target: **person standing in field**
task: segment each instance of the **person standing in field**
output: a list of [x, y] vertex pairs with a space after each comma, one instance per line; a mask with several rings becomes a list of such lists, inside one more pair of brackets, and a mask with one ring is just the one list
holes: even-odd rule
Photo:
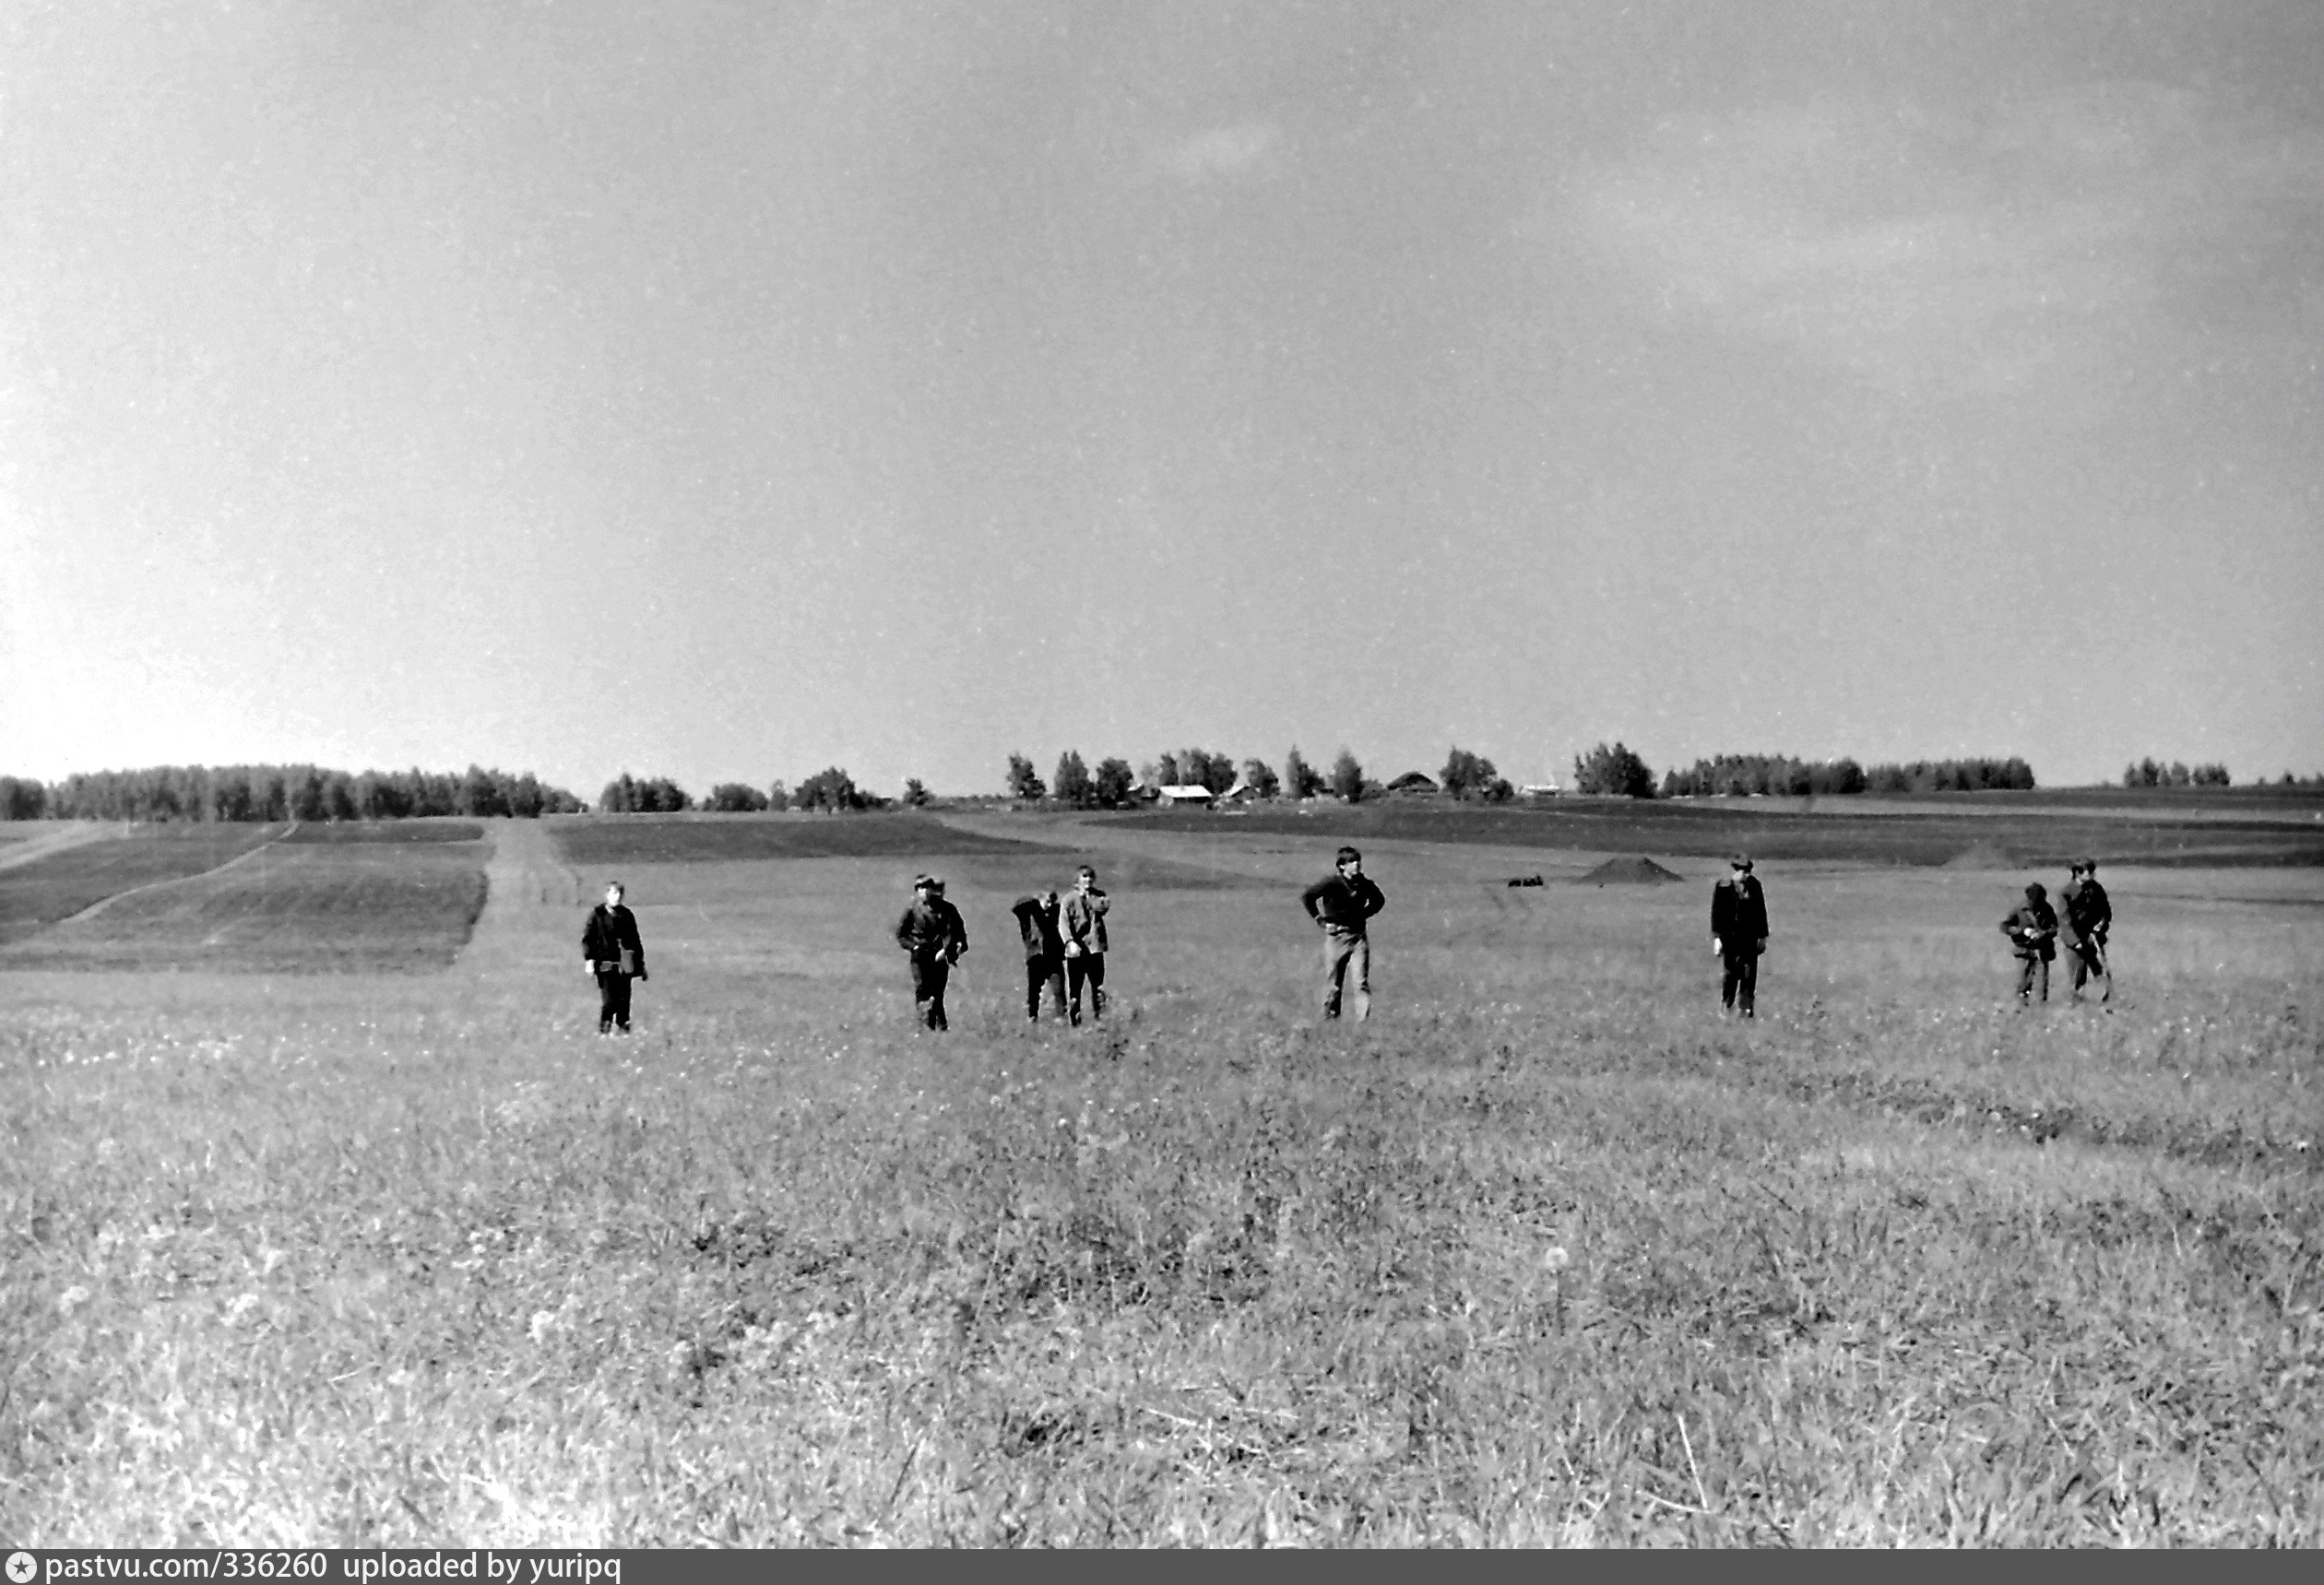
[[1060, 899], [1052, 889], [1038, 895], [1020, 897], [1013, 905], [1012, 914], [1019, 923], [1026, 956], [1026, 1015], [1028, 1022], [1039, 1022], [1042, 990], [1049, 988], [1059, 1018], [1065, 1018], [1064, 941], [1060, 930]]
[[1714, 883], [1711, 919], [1712, 945], [1722, 964], [1722, 1011], [1739, 1010], [1743, 1018], [1754, 1019], [1757, 965], [1766, 948], [1769, 926], [1763, 892], [1753, 873], [1753, 860], [1745, 853], [1732, 857], [1730, 876]]
[[2112, 922], [2109, 897], [2097, 880], [2095, 858], [2083, 858], [2071, 864], [2071, 878], [2061, 894], [2065, 939], [2071, 957], [2071, 990], [2073, 1001], [2082, 1000], [2085, 985], [2093, 975], [2101, 982], [2100, 1000], [2111, 1000], [2112, 982], [2105, 948]]
[[2045, 890], [2038, 881], [2025, 887], [2024, 901], [2002, 919], [1999, 929], [2011, 940], [2020, 966], [2016, 988], [2017, 998], [2022, 1006], [2029, 1003], [2036, 985], [2043, 1003], [2048, 999], [2049, 963], [2055, 959], [2058, 918], [2047, 901]]
[[940, 1032], [949, 1029], [944, 997], [951, 965], [968, 950], [965, 924], [956, 909], [944, 899], [942, 881], [923, 873], [914, 878], [914, 900], [903, 914], [895, 932], [896, 942], [908, 955], [918, 1022], [928, 1029]]
[[631, 1033], [631, 981], [647, 979], [644, 952], [634, 916], [623, 905], [624, 887], [617, 881], [607, 885], [603, 903], [592, 910], [585, 925], [581, 942], [587, 969], [596, 978], [600, 993], [599, 1035]]
[[1074, 889], [1063, 901], [1061, 913], [1070, 1023], [1080, 1024], [1084, 984], [1088, 988], [1092, 1022], [1102, 1021], [1107, 997], [1105, 989], [1105, 956], [1108, 945], [1106, 917], [1110, 903], [1108, 894], [1097, 887], [1095, 869], [1085, 864], [1077, 869]]
[[1384, 907], [1384, 896], [1375, 883], [1362, 874], [1361, 856], [1354, 846], [1341, 846], [1335, 857], [1335, 874], [1307, 888], [1300, 898], [1308, 915], [1325, 933], [1322, 1014], [1327, 1021], [1340, 1017], [1344, 985], [1352, 973], [1357, 1020], [1368, 1021], [1370, 1010], [1369, 919]]

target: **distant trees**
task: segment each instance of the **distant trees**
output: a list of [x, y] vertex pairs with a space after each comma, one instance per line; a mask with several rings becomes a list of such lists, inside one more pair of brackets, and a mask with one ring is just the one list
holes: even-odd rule
[[1242, 763], [1240, 779], [1257, 798], [1272, 800], [1278, 796], [1281, 785], [1275, 772], [1262, 760], [1252, 756]]
[[1579, 793], [1653, 798], [1656, 785], [1652, 772], [1642, 759], [1618, 741], [1609, 747], [1602, 741], [1586, 755], [1577, 757], [1574, 763], [1574, 785]]
[[1451, 748], [1448, 759], [1438, 778], [1442, 789], [1457, 799], [1504, 802], [1513, 796], [1514, 790], [1511, 784], [1500, 775], [1492, 761], [1457, 747]]
[[1351, 803], [1360, 801], [1365, 795], [1367, 785], [1362, 767], [1350, 750], [1344, 747], [1335, 758], [1329, 778], [1330, 788], [1344, 800]]
[[791, 795], [784, 781], [778, 779], [771, 784], [767, 795], [767, 806], [770, 810], [780, 811], [788, 810], [791, 806]]
[[1317, 796], [1326, 786], [1325, 778], [1305, 761], [1295, 744], [1286, 754], [1283, 780], [1284, 791], [1294, 799], [1304, 799]]
[[1059, 758], [1052, 780], [1051, 794], [1059, 801], [1073, 808], [1086, 808], [1094, 801], [1095, 788], [1085, 765], [1077, 751], [1069, 749]]
[[2122, 782], [2125, 787], [2227, 787], [2232, 785], [2231, 775], [2223, 763], [2211, 763], [2196, 766], [2191, 770], [2185, 763], [2174, 762], [2166, 767], [2150, 757], [2128, 765]]
[[1225, 793], [1234, 786], [1238, 778], [1237, 767], [1231, 756], [1197, 748], [1184, 751], [1177, 756], [1177, 765], [1184, 784], [1202, 786], [1214, 796]]
[[640, 780], [624, 772], [602, 789], [597, 809], [603, 813], [640, 813], [682, 812], [694, 806], [692, 797], [665, 776]]
[[0, 819], [77, 819], [147, 822], [263, 822], [285, 821], [375, 820], [448, 815], [532, 818], [544, 813], [579, 812], [583, 806], [570, 792], [542, 785], [529, 773], [519, 775], [473, 765], [461, 774], [367, 771], [354, 774], [306, 764], [289, 765], [172, 766], [77, 774], [50, 787], [29, 778], [0, 777]]
[[2005, 759], [1983, 758], [1876, 764], [1866, 771], [1868, 790], [1883, 793], [2002, 790], [2033, 790], [2036, 785], [2033, 769], [2020, 757]]
[[747, 784], [729, 783], [715, 785], [704, 807], [712, 812], [758, 812], [767, 810], [770, 801], [768, 795]]
[[901, 801], [908, 808], [917, 809], [927, 807], [933, 799], [919, 778], [907, 778]]
[[1036, 802], [1046, 796], [1046, 788], [1029, 759], [1014, 752], [1008, 756], [1007, 786], [1008, 795], [1014, 798]]
[[1119, 808], [1128, 803], [1135, 782], [1134, 773], [1126, 762], [1117, 757], [1109, 757], [1100, 762], [1095, 773], [1093, 793], [1098, 807], [1109, 809]]
[[1660, 787], [1663, 798], [1758, 794], [1800, 796], [1853, 795], [1866, 791], [1869, 784], [1864, 768], [1851, 757], [1823, 762], [1806, 762], [1793, 757], [1767, 754], [1721, 755], [1710, 760], [1698, 760], [1692, 769], [1667, 771]]
[[793, 806], [804, 810], [836, 813], [858, 810], [865, 808], [868, 801], [847, 772], [836, 766], [831, 766], [803, 780], [791, 794]]

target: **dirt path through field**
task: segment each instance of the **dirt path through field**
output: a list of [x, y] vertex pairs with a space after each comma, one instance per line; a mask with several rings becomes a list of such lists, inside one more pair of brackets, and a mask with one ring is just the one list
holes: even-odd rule
[[125, 834], [128, 827], [109, 822], [86, 822], [65, 824], [11, 844], [0, 852], [0, 870], [26, 864], [57, 852], [107, 836]]
[[568, 972], [579, 983], [578, 934], [584, 905], [580, 878], [559, 859], [546, 830], [538, 820], [506, 819], [486, 822], [493, 848], [486, 868], [488, 889], [486, 903], [458, 966], [484, 977]]

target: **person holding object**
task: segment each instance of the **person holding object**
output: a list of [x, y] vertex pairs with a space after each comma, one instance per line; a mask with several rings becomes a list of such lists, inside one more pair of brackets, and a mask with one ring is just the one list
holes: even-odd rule
[[1028, 1022], [1038, 1022], [1042, 991], [1048, 987], [1060, 1019], [1066, 1017], [1064, 969], [1065, 943], [1059, 929], [1060, 904], [1057, 893], [1052, 889], [1036, 896], [1020, 897], [1013, 905], [1012, 914], [1019, 922], [1026, 956], [1026, 1015]]
[[606, 887], [603, 903], [592, 910], [587, 921], [581, 942], [587, 971], [596, 978], [600, 993], [599, 1035], [631, 1033], [631, 981], [648, 979], [641, 940], [634, 914], [623, 905], [624, 887], [617, 881]]
[[1711, 920], [1713, 953], [1722, 960], [1722, 1011], [1739, 1010], [1743, 1018], [1754, 1019], [1757, 964], [1766, 948], [1769, 926], [1762, 889], [1753, 874], [1753, 860], [1745, 853], [1732, 857], [1730, 876], [1714, 884]]
[[2038, 881], [2025, 887], [2024, 902], [2002, 919], [1999, 929], [2011, 940], [2020, 966], [2015, 993], [2021, 1005], [2029, 1004], [2034, 988], [2038, 983], [2041, 1001], [2047, 1002], [2049, 963], [2055, 959], [2058, 918], [2047, 901], [2045, 890]]
[[1110, 905], [1108, 894], [1097, 887], [1095, 869], [1084, 864], [1076, 872], [1074, 890], [1063, 901], [1061, 913], [1070, 1023], [1077, 1026], [1081, 1022], [1082, 993], [1085, 982], [1088, 987], [1092, 1022], [1102, 1021], [1107, 997], [1105, 990], [1105, 957], [1108, 942], [1105, 917]]
[[965, 924], [956, 909], [944, 899], [943, 881], [924, 873], [914, 877], [914, 901], [905, 911], [895, 932], [897, 944], [908, 954], [918, 1021], [928, 1029], [940, 1032], [949, 1029], [944, 997], [950, 968], [968, 949]]
[[2100, 1001], [2110, 1001], [2112, 982], [2105, 948], [2112, 922], [2109, 897], [2097, 880], [2095, 858], [2083, 858], [2071, 864], [2071, 878], [2061, 894], [2065, 937], [2071, 957], [2071, 1000], [2081, 1001], [2087, 981], [2093, 974], [2101, 982]]
[[1308, 915], [1323, 931], [1325, 980], [1322, 1000], [1322, 1016], [1328, 1020], [1340, 1017], [1344, 983], [1353, 969], [1356, 1015], [1359, 1022], [1368, 1021], [1370, 1009], [1368, 920], [1384, 907], [1384, 896], [1375, 883], [1362, 874], [1361, 856], [1354, 846], [1341, 846], [1335, 857], [1335, 874], [1307, 888], [1300, 898]]

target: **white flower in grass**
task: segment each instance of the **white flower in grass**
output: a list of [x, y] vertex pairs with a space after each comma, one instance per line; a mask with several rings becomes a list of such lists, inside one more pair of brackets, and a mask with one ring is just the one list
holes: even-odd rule
[[544, 1344], [551, 1334], [558, 1329], [559, 1318], [556, 1312], [546, 1309], [535, 1310], [530, 1319], [528, 1329], [531, 1341], [537, 1345]]
[[1562, 1246], [1552, 1246], [1544, 1252], [1543, 1262], [1545, 1269], [1553, 1274], [1560, 1273], [1570, 1263], [1570, 1255]]
[[91, 1296], [90, 1290], [84, 1285], [73, 1284], [58, 1296], [57, 1305], [60, 1311], [68, 1316], [79, 1306], [88, 1302]]
[[254, 1292], [246, 1292], [231, 1301], [225, 1309], [223, 1319], [230, 1326], [240, 1326], [261, 1301], [259, 1295]]

